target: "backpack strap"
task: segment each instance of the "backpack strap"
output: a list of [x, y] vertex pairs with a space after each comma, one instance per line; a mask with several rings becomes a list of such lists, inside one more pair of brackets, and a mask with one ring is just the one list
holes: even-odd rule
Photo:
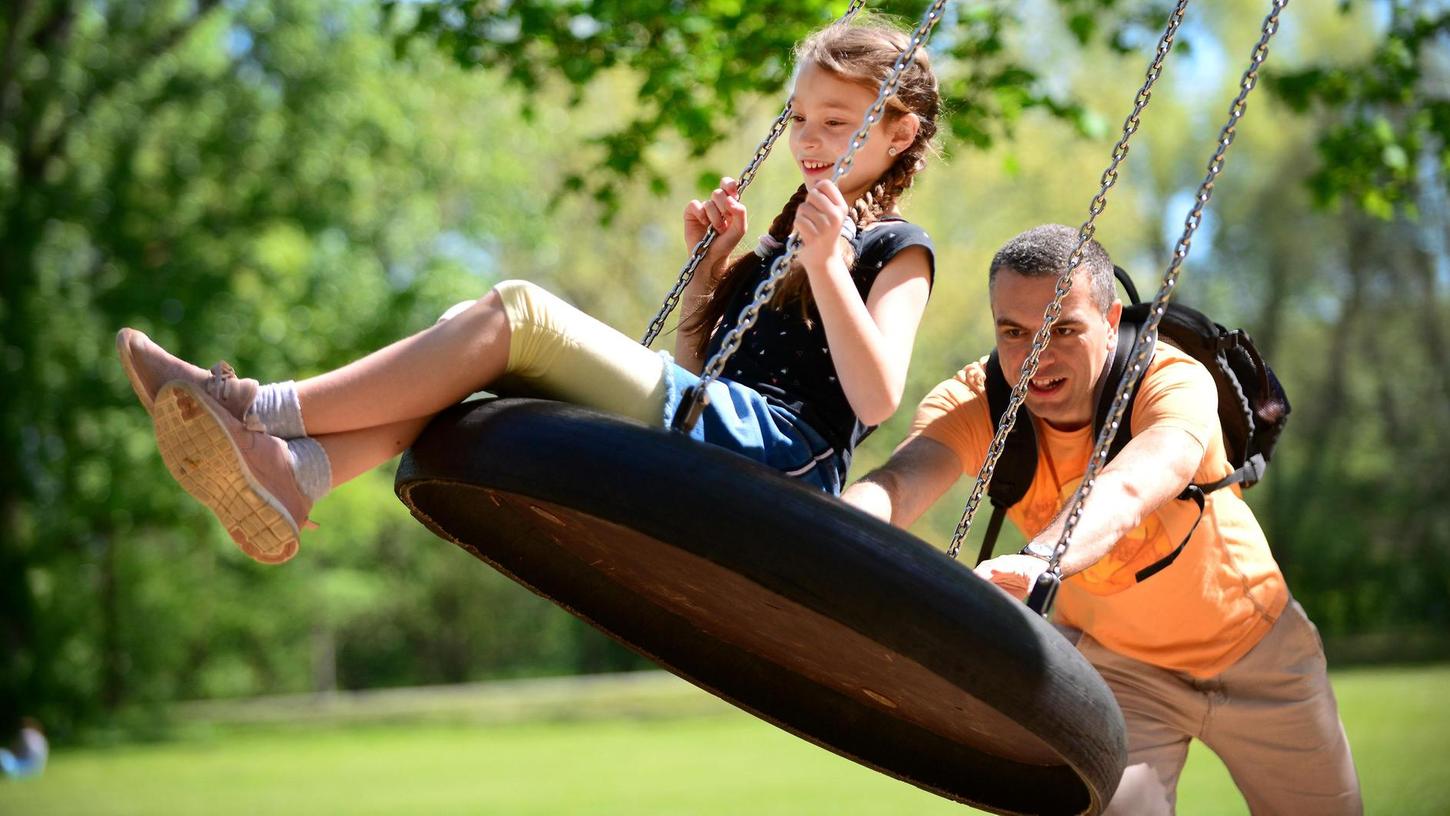
[[[1128, 365], [1132, 350], [1146, 322], [1151, 304], [1138, 303], [1131, 282], [1121, 269], [1115, 267], [1115, 273], [1134, 299], [1133, 305], [1125, 307], [1119, 324], [1117, 350], [1102, 389], [1094, 419], [1095, 434], [1105, 425], [1115, 394], [1117, 385]], [[1172, 564], [1182, 552], [1196, 530], [1206, 510], [1206, 494], [1236, 481], [1241, 481], [1262, 472], [1262, 456], [1257, 465], [1252, 461], [1223, 479], [1210, 485], [1189, 484], [1175, 499], [1193, 501], [1198, 505], [1198, 515], [1187, 534], [1175, 549], [1157, 561], [1135, 573], [1135, 580], [1140, 583]], [[1118, 455], [1132, 437], [1131, 416], [1139, 392], [1136, 387], [1124, 411], [1125, 420], [1118, 430], [1109, 449], [1109, 462]]]
[[1199, 524], [1206, 510], [1206, 495], [1235, 483], [1245, 483], [1252, 484], [1260, 479], [1267, 464], [1262, 454], [1255, 454], [1242, 466], [1217, 481], [1202, 485], [1190, 483], [1175, 499], [1180, 500], [1192, 500], [1198, 505], [1199, 513], [1194, 523], [1177, 548], [1153, 564], [1139, 571], [1136, 575], [1136, 581], [1141, 582], [1171, 564], [1183, 550]]
[[1168, 554], [1138, 571], [1134, 576], [1141, 583], [1172, 563], [1188, 544], [1188, 539], [1192, 538], [1203, 518], [1203, 513], [1208, 507], [1208, 494], [1215, 490], [1245, 481], [1249, 484], [1256, 483], [1263, 474], [1265, 465], [1263, 454], [1254, 454], [1242, 467], [1221, 479], [1207, 484], [1191, 484], [1173, 498], [1182, 501], [1192, 501], [1198, 505], [1198, 515], [1179, 544]]
[[1142, 582], [1173, 563], [1186, 546], [1189, 540], [1195, 532], [1206, 510], [1206, 495], [1234, 483], [1247, 482], [1251, 484], [1261, 478], [1266, 463], [1262, 454], [1255, 454], [1249, 461], [1223, 478], [1212, 483], [1201, 485], [1190, 483], [1175, 499], [1180, 500], [1192, 500], [1198, 505], [1198, 516], [1180, 544], [1171, 552], [1159, 560], [1137, 572], [1135, 576], [1137, 582]]
[[1122, 286], [1129, 297], [1129, 305], [1136, 305], [1142, 302], [1135, 284], [1127, 272], [1120, 266], [1114, 265], [1114, 276], [1118, 282]]
[[[1116, 348], [1111, 363], [1100, 376], [1099, 388], [1100, 392], [1093, 420], [1094, 439], [1105, 424], [1115, 396], [1118, 384], [1129, 366], [1133, 348], [1147, 319], [1149, 306], [1135, 303], [1124, 308], [1119, 324]], [[1131, 419], [1139, 390], [1135, 388], [1124, 411], [1124, 420], [1113, 439], [1108, 452], [1108, 462], [1116, 457], [1132, 438]]]
[[1182, 500], [1192, 500], [1198, 505], [1199, 511], [1198, 515], [1190, 529], [1178, 546], [1171, 552], [1152, 564], [1136, 572], [1135, 577], [1136, 582], [1142, 582], [1173, 563], [1185, 548], [1202, 519], [1206, 509], [1206, 495], [1204, 490], [1197, 485], [1189, 484], [1181, 494], [1175, 498]]
[[[1001, 529], [1006, 510], [1023, 499], [1035, 475], [1037, 452], [1035, 433], [1024, 407], [1006, 441], [988, 489], [992, 512], [977, 560], [978, 564], [990, 558]], [[1100, 429], [1111, 406], [1114, 387], [1126, 369], [1139, 329], [1146, 321], [1147, 307], [1141, 306], [1137, 288], [1124, 269], [1115, 265], [1113, 273], [1130, 298], [1135, 317], [1126, 310], [1119, 326], [1117, 349], [1110, 367], [1103, 372], [1103, 388], [1094, 419], [1094, 434]], [[994, 350], [989, 356], [985, 368], [985, 389], [994, 434], [1012, 394], [997, 354]], [[1109, 451], [1110, 459], [1118, 454], [1131, 438], [1131, 432], [1121, 427]], [[1124, 415], [1130, 417], [1134, 404], [1131, 400]]]
[[[1126, 271], [1115, 265], [1114, 276], [1129, 297], [1130, 303], [1124, 307], [1119, 322], [1116, 349], [1110, 365], [1103, 375], [1099, 385], [1100, 393], [1093, 420], [1094, 439], [1105, 424], [1115, 396], [1117, 386], [1130, 363], [1133, 348], [1147, 320], [1151, 305], [1142, 305], [1136, 286]], [[1108, 454], [1109, 461], [1116, 457], [1131, 439], [1131, 419], [1138, 392], [1136, 387], [1124, 411], [1125, 420], [1112, 441]]]
[[[1210, 493], [1233, 484], [1240, 483], [1252, 484], [1260, 480], [1267, 467], [1267, 463], [1262, 453], [1255, 453], [1244, 464], [1217, 481], [1202, 485], [1197, 485], [1205, 494]], [[1180, 494], [1179, 498], [1186, 498]]]
[[[991, 557], [1008, 508], [1021, 501], [1037, 472], [1037, 437], [1030, 419], [1022, 423], [1020, 415], [1007, 438], [986, 493], [992, 503], [992, 512], [977, 560], [977, 565]], [[1115, 264], [1112, 273], [1127, 295], [1130, 303], [1122, 309], [1122, 317], [1118, 321], [1118, 340], [1111, 364], [1101, 375], [1101, 391], [1093, 418], [1093, 435], [1098, 435], [1106, 424], [1118, 386], [1132, 358], [1132, 350], [1147, 320], [1151, 304], [1144, 304], [1125, 269]], [[987, 358], [986, 371], [987, 412], [992, 418], [993, 434], [1012, 395], [998, 355], [994, 350]], [[1198, 517], [1175, 550], [1137, 573], [1137, 581], [1143, 581], [1174, 562], [1202, 521], [1206, 494], [1231, 482], [1211, 486], [1188, 486], [1176, 498], [1198, 502]], [[1112, 461], [1132, 439], [1132, 409], [1138, 401], [1138, 391], [1135, 387], [1123, 414], [1125, 419], [1108, 448], [1108, 461]], [[1243, 481], [1245, 477], [1235, 470], [1224, 480]]]
[[[990, 557], [1001, 529], [1005, 511], [1024, 497], [1035, 475], [1037, 459], [1037, 447], [1031, 418], [1023, 408], [1006, 440], [987, 491], [992, 505], [992, 513], [977, 561], [978, 565]], [[998, 428], [1000, 419], [1010, 401], [1011, 389], [1008, 385], [997, 354], [995, 350], [989, 355], [985, 368], [985, 390], [994, 434]]]

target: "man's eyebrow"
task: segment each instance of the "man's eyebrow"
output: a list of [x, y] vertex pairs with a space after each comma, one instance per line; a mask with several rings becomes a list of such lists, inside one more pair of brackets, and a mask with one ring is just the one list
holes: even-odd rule
[[[1031, 326], [1025, 325], [1005, 316], [999, 317], [995, 320], [995, 325], [999, 327], [1014, 328], [1028, 328], [1037, 329], [1041, 327], [1041, 321], [1034, 322]], [[1080, 319], [1063, 317], [1057, 320], [1053, 323], [1054, 328], [1061, 327], [1071, 327], [1075, 328], [1087, 325]]]

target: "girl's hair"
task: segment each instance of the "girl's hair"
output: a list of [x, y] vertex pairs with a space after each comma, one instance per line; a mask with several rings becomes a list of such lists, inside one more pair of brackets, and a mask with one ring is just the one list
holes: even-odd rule
[[[889, 99], [883, 117], [887, 125], [907, 114], [916, 114], [919, 124], [914, 142], [896, 156], [895, 161], [853, 205], [852, 215], [859, 236], [865, 227], [890, 213], [923, 166], [935, 134], [940, 104], [937, 81], [924, 48], [919, 48], [900, 78], [896, 94]], [[795, 47], [797, 70], [811, 63], [837, 76], [876, 91], [887, 78], [900, 54], [909, 46], [909, 36], [881, 20], [860, 14], [852, 23], [830, 25], [805, 39]], [[684, 330], [698, 332], [697, 351], [703, 356], [708, 346], [711, 332], [726, 315], [727, 307], [739, 290], [757, 278], [764, 262], [755, 252], [747, 252], [732, 263], [713, 283], [704, 303], [685, 321]], [[797, 264], [775, 289], [774, 303], [799, 302], [804, 316], [808, 317], [813, 301], [804, 269]], [[798, 206], [808, 193], [802, 184], [771, 223], [768, 234], [782, 243], [789, 237]], [[854, 265], [854, 249], [846, 242], [847, 264]]]

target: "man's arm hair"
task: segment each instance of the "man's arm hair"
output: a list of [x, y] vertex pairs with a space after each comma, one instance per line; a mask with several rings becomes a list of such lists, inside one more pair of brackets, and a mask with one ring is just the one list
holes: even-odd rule
[[[1204, 457], [1204, 447], [1191, 433], [1175, 427], [1156, 427], [1136, 435], [1100, 473], [1075, 527], [1071, 547], [1061, 563], [1063, 576], [1071, 575], [1089, 568], [1109, 552], [1121, 538], [1142, 524], [1144, 520], [1166, 502], [1174, 500], [1189, 484]], [[1065, 524], [1065, 508], [1051, 524], [1033, 538], [1033, 542], [1051, 547], [1056, 545]]]
[[914, 522], [957, 481], [963, 470], [961, 461], [951, 448], [933, 440], [918, 436], [907, 441], [898, 448], [886, 463], [853, 484], [841, 495], [842, 500], [874, 516], [899, 527], [906, 528]]

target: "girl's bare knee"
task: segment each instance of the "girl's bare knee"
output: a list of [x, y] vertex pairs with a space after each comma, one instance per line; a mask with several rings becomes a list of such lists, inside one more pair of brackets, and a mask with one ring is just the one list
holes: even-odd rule
[[[503, 300], [496, 286], [479, 298], [457, 302], [441, 314], [435, 323], [441, 323], [459, 316], [471, 310], [483, 312], [503, 310]], [[525, 282], [513, 281], [505, 281], [498, 286], [508, 284], [517, 285]], [[525, 284], [532, 287], [534, 284]]]
[[443, 312], [435, 322], [440, 323], [444, 322], [460, 314], [477, 303], [477, 300], [466, 300], [455, 304]]

